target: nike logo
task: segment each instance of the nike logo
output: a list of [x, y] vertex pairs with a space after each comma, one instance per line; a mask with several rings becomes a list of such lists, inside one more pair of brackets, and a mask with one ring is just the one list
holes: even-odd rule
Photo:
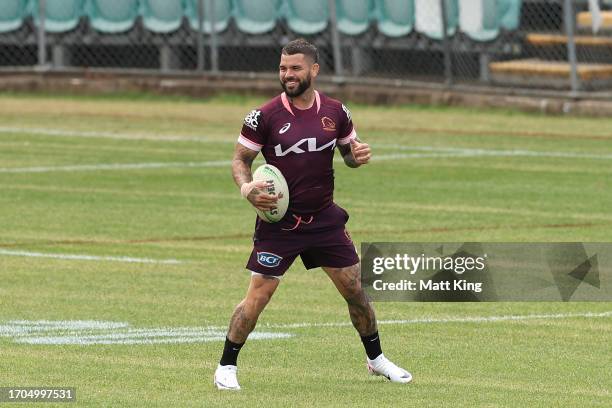
[[370, 341], [370, 342], [374, 342], [374, 341], [378, 340], [379, 337], [377, 335], [377, 337], [371, 340]]
[[232, 348], [234, 352], [235, 351], [239, 351], [241, 349], [239, 348]]

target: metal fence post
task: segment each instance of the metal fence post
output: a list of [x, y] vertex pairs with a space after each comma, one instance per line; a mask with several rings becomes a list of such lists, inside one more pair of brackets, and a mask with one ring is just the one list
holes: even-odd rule
[[335, 75], [339, 77], [343, 75], [343, 68], [340, 38], [337, 26], [337, 12], [335, 0], [328, 0], [328, 4], [329, 8], [331, 24], [332, 46], [333, 51], [334, 69]]
[[39, 7], [38, 11], [39, 17], [39, 21], [37, 33], [38, 57], [38, 65], [40, 69], [46, 66], [47, 62], [46, 38], [45, 27], [46, 3], [46, 0], [39, 0]]
[[215, 25], [216, 21], [216, 7], [215, 0], [208, 0], [209, 10], [208, 9], [209, 18], [211, 29], [210, 40], [211, 62], [211, 72], [216, 73], [219, 71], [219, 62], [218, 55], [219, 57], [218, 48], [218, 39]]
[[570, 65], [570, 78], [571, 94], [576, 94], [580, 86], [578, 76], [577, 59], [574, 29], [574, 8], [571, 0], [564, 0], [564, 22], [566, 29], [567, 39], [568, 37], [567, 45], [568, 61]]
[[204, 49], [203, 38], [204, 6], [203, 4], [204, 0], [198, 0], [198, 29], [196, 46], [197, 48], [196, 53], [197, 51], [197, 71], [201, 73], [204, 71]]
[[452, 68], [451, 50], [447, 30], [448, 23], [447, 18], [447, 7], [446, 0], [439, 0], [440, 4], [442, 27], [443, 48], [444, 56], [444, 70], [445, 80], [446, 86], [450, 87], [453, 81]]

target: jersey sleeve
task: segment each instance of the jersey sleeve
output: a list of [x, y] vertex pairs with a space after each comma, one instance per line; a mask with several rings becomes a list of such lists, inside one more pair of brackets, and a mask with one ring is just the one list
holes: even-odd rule
[[262, 111], [260, 110], [253, 110], [245, 116], [241, 132], [238, 138], [238, 143], [254, 151], [260, 151], [265, 143], [266, 139], [264, 130], [265, 128]]
[[342, 111], [344, 111], [340, 113], [341, 120], [340, 121], [340, 131], [338, 139], [338, 145], [345, 145], [358, 136], [354, 128], [350, 111], [345, 105], [342, 105]]

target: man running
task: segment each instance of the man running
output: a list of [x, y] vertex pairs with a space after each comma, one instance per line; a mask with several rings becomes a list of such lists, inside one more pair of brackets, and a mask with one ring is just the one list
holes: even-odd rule
[[269, 210], [275, 206], [277, 198], [265, 193], [265, 183], [252, 181], [251, 165], [260, 150], [267, 162], [279, 168], [288, 183], [290, 200], [288, 211], [283, 219], [276, 223], [267, 223], [257, 218], [254, 237], [254, 247], [246, 266], [251, 272], [251, 279], [246, 296], [237, 306], [231, 318], [222, 356], [214, 376], [214, 383], [218, 389], [240, 390], [236, 374], [238, 353], [256, 324], [258, 318], [280, 283], [280, 279], [299, 254], [306, 269], [321, 267], [330, 278], [347, 303], [351, 320], [362, 340], [367, 357], [367, 366], [370, 374], [383, 376], [393, 382], [408, 383], [412, 378], [411, 374], [389, 361], [382, 353], [374, 310], [361, 286], [359, 259], [345, 225], [349, 217], [346, 211], [333, 202], [334, 176], [333, 165], [334, 149], [338, 147], [347, 166], [355, 168], [368, 163], [371, 157], [370, 146], [360, 141], [353, 127], [350, 111], [342, 103], [314, 90], [314, 81], [319, 73], [318, 52], [315, 46], [302, 39], [289, 42], [282, 50], [279, 73], [283, 93], [247, 115], [235, 149], [232, 165], [233, 177], [243, 196], [255, 207], [261, 210]]

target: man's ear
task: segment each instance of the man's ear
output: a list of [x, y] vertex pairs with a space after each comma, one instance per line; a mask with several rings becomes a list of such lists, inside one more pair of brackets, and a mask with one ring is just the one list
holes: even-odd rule
[[318, 63], [314, 63], [311, 68], [311, 75], [312, 77], [316, 77], [318, 74], [320, 69], [320, 65]]

